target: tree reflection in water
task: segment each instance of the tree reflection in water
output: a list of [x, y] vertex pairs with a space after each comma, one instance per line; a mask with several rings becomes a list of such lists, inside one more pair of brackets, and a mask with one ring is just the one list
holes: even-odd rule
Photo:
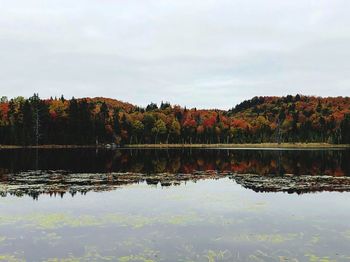
[[146, 174], [159, 173], [191, 173], [197, 170], [204, 171], [208, 170], [229, 171], [236, 173], [250, 173], [264, 175], [272, 174], [279, 175], [287, 174], [302, 175], [317, 175], [346, 176], [350, 174], [350, 150], [237, 150], [197, 149], [173, 149], [169, 150], [159, 149], [122, 149], [113, 151], [89, 149], [46, 149], [38, 150], [22, 149], [20, 150], [0, 150], [0, 173], [13, 173], [30, 170], [63, 170], [72, 172], [83, 173], [133, 172]]
[[[261, 176], [280, 176], [291, 175], [295, 177], [302, 176], [322, 176], [345, 177], [349, 175], [350, 165], [348, 161], [350, 154], [350, 150], [251, 150], [183, 149], [163, 150], [151, 149], [137, 150], [133, 149], [105, 150], [85, 149], [58, 149], [26, 150], [0, 150], [0, 177], [2, 186], [1, 194], [30, 195], [35, 198], [42, 193], [63, 196], [67, 191], [73, 195], [77, 192], [85, 193], [92, 190], [97, 191], [110, 190], [125, 184], [144, 182], [148, 184], [160, 184], [164, 186], [175, 185], [188, 180], [214, 179], [235, 174], [255, 174]], [[259, 192], [265, 188], [260, 186]]]

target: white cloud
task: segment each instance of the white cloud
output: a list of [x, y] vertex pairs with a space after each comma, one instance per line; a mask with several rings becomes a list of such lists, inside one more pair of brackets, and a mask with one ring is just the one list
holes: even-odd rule
[[142, 105], [163, 100], [187, 106], [229, 108], [242, 100], [257, 95], [282, 95], [298, 93], [320, 95], [350, 95], [349, 81], [350, 55], [348, 47], [350, 43], [350, 19], [347, 13], [350, 6], [350, 1], [302, 0], [291, 1], [195, 0], [127, 0], [50, 0], [0, 0], [0, 93], [11, 97], [19, 95], [29, 96], [38, 91], [42, 97], [57, 96], [63, 93], [68, 97], [107, 96]]

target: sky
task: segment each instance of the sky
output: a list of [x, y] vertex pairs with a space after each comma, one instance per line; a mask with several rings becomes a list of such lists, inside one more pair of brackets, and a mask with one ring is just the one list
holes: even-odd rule
[[63, 95], [67, 98], [73, 97], [92, 97], [101, 96], [114, 98], [142, 106], [155, 102], [166, 101], [188, 107], [229, 109], [244, 100], [257, 96], [275, 96], [300, 94], [322, 96], [350, 96], [350, 0], [295, 0], [291, 1], [269, 0], [76, 0], [0, 0], [0, 96], [14, 97], [19, 96], [30, 97], [34, 92], [45, 98]]

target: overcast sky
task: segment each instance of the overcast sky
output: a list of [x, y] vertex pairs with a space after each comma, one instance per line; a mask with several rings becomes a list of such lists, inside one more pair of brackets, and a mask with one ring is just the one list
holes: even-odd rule
[[331, 96], [350, 96], [350, 0], [326, 0], [293, 0], [289, 1], [271, 0], [79, 0], [0, 0], [0, 96], [29, 96], [37, 91], [41, 97], [60, 96], [71, 97], [102, 96], [115, 98], [143, 106], [151, 102], [169, 101], [173, 104], [202, 108], [230, 108], [243, 100], [258, 95], [282, 95], [302, 93], [308, 95]]

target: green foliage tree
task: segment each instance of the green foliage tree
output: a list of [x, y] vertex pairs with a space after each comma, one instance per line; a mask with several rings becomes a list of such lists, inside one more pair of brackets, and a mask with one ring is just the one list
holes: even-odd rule
[[153, 128], [152, 129], [152, 133], [155, 134], [155, 143], [156, 145], [158, 140], [158, 136], [162, 136], [162, 135], [166, 134], [167, 130], [166, 125], [164, 121], [160, 119], [158, 119], [155, 123]]
[[350, 99], [341, 97], [331, 98], [308, 97], [299, 95], [283, 97], [257, 97], [244, 101], [231, 110], [206, 110], [182, 108], [176, 105], [172, 106], [167, 102], [162, 102], [159, 108], [153, 102], [144, 109], [115, 100], [106, 98], [66, 99], [62, 96], [61, 98], [40, 99], [38, 93], [33, 96], [27, 99], [20, 97], [9, 99], [5, 97], [0, 97], [0, 144], [28, 145], [43, 144], [95, 144], [97, 137], [100, 143], [109, 143], [114, 142], [119, 144], [138, 143], [156, 143], [160, 142], [175, 143], [248, 143], [271, 142], [313, 142], [350, 143]]
[[141, 141], [144, 129], [144, 125], [141, 121], [137, 120], [135, 120], [132, 122], [132, 126], [133, 132], [135, 135], [136, 141], [134, 142], [139, 143], [141, 142]]
[[341, 123], [340, 127], [341, 137], [341, 142], [344, 144], [350, 144], [350, 114], [346, 114], [342, 122]]

